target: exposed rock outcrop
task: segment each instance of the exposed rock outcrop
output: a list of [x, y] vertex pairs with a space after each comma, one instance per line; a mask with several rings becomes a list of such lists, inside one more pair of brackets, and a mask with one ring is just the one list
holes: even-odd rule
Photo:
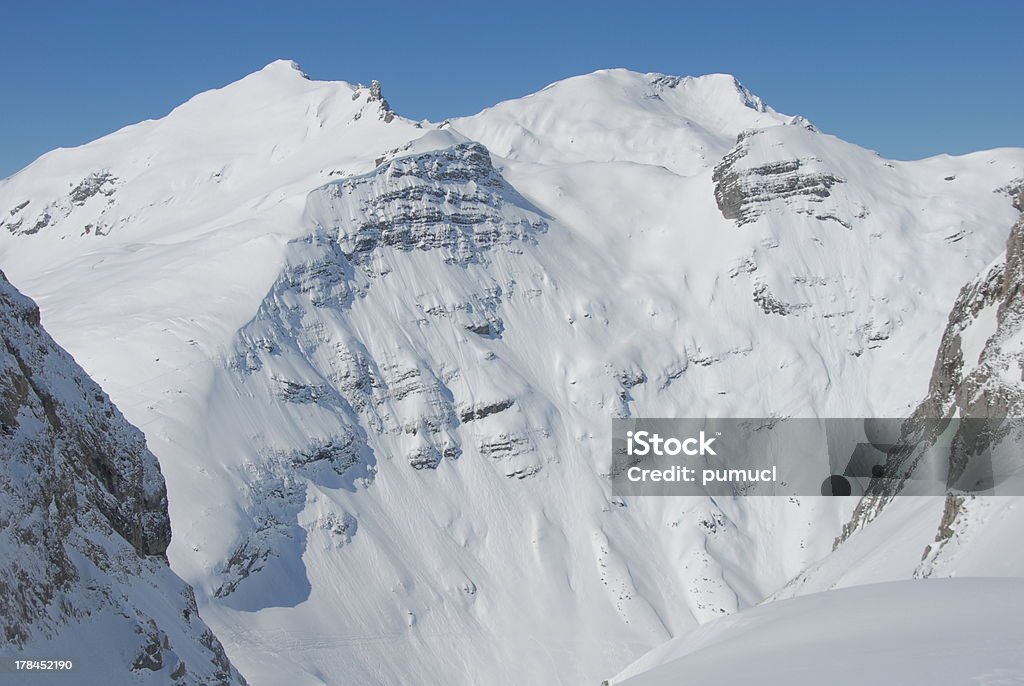
[[[148, 451], [142, 433], [128, 423], [102, 390], [41, 328], [39, 310], [0, 274], [0, 616], [3, 638], [0, 654], [19, 655], [48, 651], [81, 659], [79, 675], [95, 683], [125, 682], [155, 684], [244, 684], [215, 637], [199, 617], [192, 589], [170, 571], [165, 554], [171, 535], [164, 481], [155, 457]], [[134, 638], [110, 639], [110, 631]]]
[[[834, 174], [818, 169], [818, 160], [804, 159], [787, 159], [751, 164], [746, 159], [750, 152], [748, 140], [762, 132], [748, 131], [739, 135], [736, 146], [714, 167], [712, 179], [715, 185], [714, 194], [719, 208], [725, 218], [734, 220], [740, 225], [753, 222], [764, 213], [766, 204], [774, 200], [784, 200], [799, 196], [812, 203], [818, 203], [831, 195], [831, 188], [844, 181]], [[847, 225], [844, 221], [832, 216], [822, 215], [821, 219], [830, 218]]]
[[[961, 424], [951, 442], [948, 483], [955, 484], [964, 473], [972, 456], [980, 454], [1019, 429], [1019, 422], [1001, 422], [1005, 418], [1024, 418], [1024, 282], [1024, 185], [1012, 192], [1014, 207], [1023, 213], [1011, 229], [1004, 254], [979, 277], [962, 288], [953, 306], [937, 353], [927, 394], [902, 429], [905, 444], [932, 446], [954, 417], [993, 420], [981, 433]], [[885, 469], [888, 478], [875, 480], [836, 540], [837, 547], [857, 530], [874, 519], [906, 486], [905, 477], [913, 477], [925, 450], [902, 450], [891, 455]], [[947, 496], [942, 521], [938, 523], [935, 543], [940, 547], [956, 533], [959, 519], [970, 506], [973, 495], [952, 492]], [[924, 555], [934, 554], [933, 546]]]
[[33, 235], [73, 215], [78, 209], [95, 203], [93, 210], [88, 216], [85, 234], [91, 233], [102, 234], [109, 228], [103, 220], [106, 208], [112, 204], [115, 192], [122, 181], [108, 170], [104, 169], [88, 174], [72, 187], [67, 194], [52, 201], [34, 211], [30, 201], [21, 202], [9, 211], [7, 216], [0, 216], [0, 226], [13, 234]]
[[338, 231], [338, 238], [345, 256], [355, 263], [364, 265], [378, 247], [393, 247], [403, 251], [445, 249], [448, 261], [462, 263], [479, 259], [484, 250], [528, 238], [547, 229], [547, 223], [538, 213], [528, 210], [529, 204], [493, 169], [488, 149], [476, 142], [467, 142], [447, 148], [399, 158], [383, 164], [372, 173], [328, 185], [318, 192], [325, 210], [316, 217], [341, 217], [341, 222], [329, 227]]

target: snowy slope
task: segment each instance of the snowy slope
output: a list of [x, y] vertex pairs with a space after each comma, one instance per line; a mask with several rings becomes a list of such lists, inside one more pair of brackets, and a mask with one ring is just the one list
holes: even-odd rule
[[1020, 651], [1024, 630], [1019, 618], [1024, 606], [1024, 582], [1019, 579], [951, 579], [870, 585], [772, 603], [709, 623], [651, 652], [609, 683], [624, 686], [677, 686], [690, 683], [741, 684], [815, 684], [860, 685], [867, 680], [890, 684], [1012, 684], [1024, 681], [1024, 654]]
[[[889, 683], [1017, 683], [1024, 680], [1024, 663], [1019, 656], [1020, 579], [1024, 561], [1014, 544], [1023, 528], [1021, 498], [984, 496], [897, 497], [903, 484], [894, 481], [860, 502], [830, 555], [815, 563], [758, 608], [707, 625], [656, 648], [611, 680], [614, 684], [649, 686], [695, 681], [817, 683], [823, 674], [836, 683], [862, 683], [868, 664]], [[1021, 413], [1021, 260], [1024, 219], [1019, 219], [1010, 231], [1004, 252], [959, 291], [939, 345], [927, 393], [915, 411], [914, 417], [1018, 417]], [[906, 583], [899, 580], [953, 577], [1015, 577]], [[1022, 185], [1003, 189], [1023, 212]], [[890, 465], [913, 473], [915, 466]]]
[[908, 163], [888, 161], [773, 111], [726, 75], [682, 79], [617, 70], [586, 75], [443, 125], [415, 124], [389, 113], [376, 89], [308, 81], [290, 64], [278, 62], [234, 85], [198, 96], [159, 121], [136, 125], [82, 148], [52, 153], [0, 185], [0, 266], [41, 305], [45, 322], [144, 431], [166, 474], [175, 535], [168, 553], [175, 570], [196, 587], [202, 612], [252, 683], [593, 683], [693, 625], [760, 602], [829, 551], [854, 503], [813, 499], [617, 499], [609, 493], [609, 418], [620, 416], [902, 415], [911, 412], [927, 385], [934, 351], [958, 287], [996, 259], [1016, 214], [1002, 188], [1024, 174], [1024, 150], [1001, 150]]
[[[898, 579], [962, 575], [979, 576], [1021, 576], [1024, 559], [1016, 548], [1007, 545], [1024, 529], [1024, 505], [1020, 497], [1006, 496], [950, 495], [944, 498], [898, 497], [904, 484], [894, 481], [879, 486], [857, 506], [836, 542], [834, 552], [806, 569], [773, 597], [779, 598], [840, 587]], [[936, 355], [926, 393], [914, 413], [913, 417], [945, 418], [960, 417], [1019, 417], [1024, 415], [1024, 386], [1020, 378], [1024, 363], [1020, 347], [1024, 330], [1024, 302], [1021, 297], [1024, 275], [1020, 258], [1024, 253], [1024, 183], [1004, 189], [1021, 215], [1009, 231], [1004, 250], [993, 262], [962, 287], [950, 311]], [[913, 454], [903, 463], [890, 465], [891, 471], [910, 474], [925, 467], [915, 463]], [[956, 463], [956, 453], [949, 460]]]
[[40, 327], [36, 305], [15, 290], [0, 271], [0, 522], [4, 523], [0, 535], [0, 620], [4, 635], [0, 655], [32, 660], [73, 660], [77, 671], [50, 676], [60, 682], [75, 678], [76, 683], [187, 684], [246, 684], [227, 659], [218, 640], [200, 618], [192, 590], [169, 569], [164, 553], [171, 538], [165, 488], [156, 459], [147, 449], [141, 433], [127, 423], [103, 392]]

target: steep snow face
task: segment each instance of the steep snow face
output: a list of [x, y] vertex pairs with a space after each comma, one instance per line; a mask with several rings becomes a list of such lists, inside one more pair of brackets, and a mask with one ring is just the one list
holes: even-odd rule
[[[1007, 544], [1024, 526], [1020, 497], [953, 495], [942, 498], [897, 498], [904, 485], [898, 481], [879, 483], [858, 505], [837, 541], [835, 553], [809, 567], [775, 596], [784, 597], [836, 587], [906, 578], [922, 578], [961, 575], [1020, 576], [1024, 567], [1024, 556]], [[1021, 258], [1024, 254], [1024, 213], [1010, 231], [1003, 253], [961, 289], [951, 310], [936, 355], [926, 394], [914, 412], [913, 418], [994, 417], [1020, 417], [1024, 412], [1024, 386], [1021, 373], [1024, 363], [1021, 349], [1024, 303], [1021, 296], [1024, 279]], [[916, 462], [917, 452], [887, 468], [910, 475], [922, 467]], [[1011, 198], [1017, 211], [1024, 212], [1024, 186], [1016, 185], [999, 190]], [[935, 442], [936, 434], [918, 437], [926, 446]], [[959, 460], [955, 451], [950, 458], [950, 470], [954, 473]], [[946, 428], [941, 424], [932, 434]]]
[[[1023, 175], [1024, 152], [1007, 150], [911, 163], [893, 163], [773, 112], [727, 77], [680, 79], [615, 71], [582, 77], [437, 128], [388, 117], [372, 89], [310, 82], [280, 66], [198, 99], [242, 99], [247, 112], [282, 112], [240, 149], [210, 146], [196, 155], [242, 156], [292, 140], [288, 159], [253, 158], [229, 197], [187, 163], [153, 167], [174, 188], [205, 188], [185, 207], [132, 196], [148, 218], [103, 235], [59, 237], [69, 218], [31, 235], [0, 230], [0, 259], [42, 303], [48, 325], [109, 387], [130, 418], [142, 425], [165, 470], [175, 535], [168, 552], [176, 570], [196, 586], [202, 610], [245, 673], [257, 683], [596, 683], [652, 646], [701, 622], [756, 604], [828, 551], [854, 504], [814, 499], [618, 499], [609, 492], [610, 418], [632, 416], [901, 415], [914, 407], [931, 369], [921, 347], [935, 347], [956, 288], [997, 256], [1015, 211], [996, 189]], [[32, 167], [0, 186], [0, 206], [18, 207], [43, 176]], [[90, 157], [106, 140], [64, 154], [111, 171], [133, 148]], [[219, 107], [199, 118], [181, 112], [148, 126], [206, 130]], [[329, 92], [341, 118], [310, 129], [306, 115]], [[281, 96], [236, 93], [267, 81]]]
[[218, 640], [200, 619], [192, 590], [172, 573], [163, 554], [171, 538], [165, 489], [156, 459], [146, 448], [142, 434], [126, 422], [104, 393], [40, 327], [38, 308], [13, 288], [0, 271], [0, 520], [4, 526], [0, 539], [0, 616], [4, 639], [0, 654], [22, 658], [71, 658], [91, 682], [165, 684], [245, 684], [226, 657]]
[[[818, 682], [822, 672], [838, 683], [861, 683], [862, 673], [840, 668], [851, 663], [870, 664], [889, 680], [936, 683], [1015, 683], [1024, 679], [1024, 662], [1020, 658], [1017, 613], [1021, 590], [1019, 579], [933, 580], [945, 577], [1021, 577], [1024, 558], [1009, 542], [1017, 539], [1024, 525], [1020, 497], [953, 495], [942, 498], [898, 498], [902, 482], [881, 482], [856, 507], [830, 555], [811, 566], [759, 608], [713, 623], [657, 648], [620, 674], [612, 683], [645, 686], [706, 678], [746, 683], [755, 679], [791, 683]], [[1022, 412], [1021, 351], [1024, 214], [1011, 229], [1004, 252], [959, 291], [938, 348], [927, 393], [913, 414], [914, 418], [1019, 417]], [[1024, 188], [1018, 182], [996, 190], [1010, 197], [1016, 209], [1024, 213]], [[887, 467], [909, 474], [919, 468], [912, 455]], [[891, 581], [911, 578], [934, 581], [911, 583]], [[958, 463], [955, 451], [949, 461], [952, 472]]]
[[1024, 656], [1019, 649], [1024, 637], [1020, 616], [1024, 608], [1024, 583], [1019, 579], [966, 579], [876, 584], [773, 603], [707, 624], [649, 653], [610, 682], [617, 686], [674, 686], [683, 683], [748, 684], [755, 683], [820, 684], [827, 674], [828, 683], [853, 686], [863, 684], [867, 671], [890, 683], [963, 684], [967, 683], [1010, 684], [1024, 680]]

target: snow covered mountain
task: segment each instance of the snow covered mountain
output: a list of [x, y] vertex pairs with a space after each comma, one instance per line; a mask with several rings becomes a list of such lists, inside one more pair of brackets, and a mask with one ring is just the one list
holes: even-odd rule
[[[748, 684], [756, 676], [769, 682], [817, 683], [824, 672], [836, 683], [862, 683], [863, 673], [842, 667], [850, 663], [885, 663], [879, 670], [888, 681], [942, 683], [1016, 683], [1024, 679], [1017, 632], [1023, 558], [1013, 543], [1024, 529], [1020, 497], [949, 495], [943, 497], [898, 497], [910, 483], [896, 479], [876, 481], [868, 496], [860, 500], [834, 544], [833, 552], [810, 566], [758, 608], [701, 627], [656, 648], [611, 680], [615, 684], [649, 686], [710, 678]], [[907, 426], [912, 432], [921, 419], [992, 418], [998, 427], [1001, 419], [1024, 416], [1021, 344], [1024, 325], [1021, 259], [1024, 236], [1024, 185], [1002, 189], [1023, 214], [1011, 229], [1004, 253], [960, 290], [939, 345], [928, 390]], [[921, 469], [919, 449], [886, 467], [909, 477]], [[925, 423], [921, 445], [932, 446], [948, 423]], [[1008, 578], [920, 584], [901, 582], [955, 576]], [[949, 466], [959, 463], [954, 451]], [[967, 433], [962, 424], [954, 435]]]
[[956, 290], [996, 260], [1017, 215], [1005, 189], [1024, 177], [1024, 150], [1008, 149], [912, 162], [891, 162], [773, 110], [727, 75], [681, 78], [612, 69], [559, 82], [536, 94], [441, 124], [409, 121], [391, 112], [378, 87], [310, 81], [291, 63], [276, 62], [236, 83], [195, 97], [162, 119], [131, 126], [78, 149], [54, 151], [0, 184], [0, 267], [39, 303], [47, 326], [144, 432], [165, 473], [174, 534], [168, 553], [173, 569], [196, 588], [200, 610], [251, 683], [598, 683], [656, 645], [712, 618], [753, 606], [828, 555], [855, 505], [840, 499], [616, 499], [610, 490], [610, 418], [628, 416], [905, 416], [921, 401]]
[[246, 684], [227, 659], [219, 641], [200, 618], [192, 590], [171, 571], [164, 555], [171, 534], [164, 483], [155, 457], [147, 450], [141, 432], [128, 424], [103, 392], [40, 327], [40, 312], [32, 302], [14, 289], [0, 271], [0, 456], [0, 573], [0, 614], [4, 639], [0, 654], [25, 659], [70, 659], [78, 665], [73, 675], [94, 683], [185, 684]]
[[[1018, 497], [949, 495], [944, 498], [898, 498], [905, 484], [896, 480], [882, 484], [859, 503], [835, 542], [835, 552], [808, 568], [775, 596], [781, 597], [845, 586], [907, 578], [923, 578], [960, 575], [983, 576], [1021, 576], [1024, 558], [1006, 542], [1015, 539], [1024, 526]], [[1024, 330], [1021, 257], [1024, 246], [1024, 183], [1000, 189], [1022, 213], [1010, 230], [1004, 251], [961, 289], [950, 312], [937, 352], [926, 394], [912, 416], [916, 418], [1018, 418], [1024, 415], [1021, 343]], [[908, 475], [924, 467], [910, 459], [899, 468]], [[936, 435], [923, 440], [925, 446], [935, 443]], [[931, 433], [946, 429], [943, 423]], [[956, 435], [966, 433], [962, 426]], [[1005, 429], [1016, 430], [1015, 423]]]

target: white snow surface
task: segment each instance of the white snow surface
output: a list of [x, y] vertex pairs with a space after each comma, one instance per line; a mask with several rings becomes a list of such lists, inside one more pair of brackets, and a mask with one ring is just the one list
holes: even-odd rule
[[[614, 70], [577, 77], [468, 117], [437, 125], [390, 116], [367, 87], [307, 80], [292, 63], [277, 62], [235, 84], [197, 96], [162, 119], [131, 126], [80, 148], [53, 151], [0, 184], [0, 269], [39, 303], [46, 328], [108, 392], [130, 421], [143, 429], [166, 477], [174, 537], [169, 552], [173, 569], [196, 588], [201, 612], [252, 684], [589, 684], [608, 677], [651, 648], [708, 620], [754, 606], [827, 555], [853, 504], [840, 499], [666, 498], [619, 500], [609, 491], [610, 419], [616, 416], [902, 416], [924, 395], [939, 336], [958, 288], [999, 255], [1016, 214], [1002, 188], [1024, 176], [1024, 149], [1007, 149], [894, 163], [772, 110], [727, 75], [681, 78]], [[725, 218], [716, 203], [713, 170], [745, 131], [732, 167], [751, 189], [747, 224]], [[832, 184], [825, 196], [762, 189], [759, 170], [781, 163], [797, 169], [778, 179]], [[974, 561], [976, 574], [1021, 574], [1017, 564], [985, 571], [994, 551]]]
[[656, 649], [610, 681], [615, 686], [678, 686], [682, 684], [785, 684], [793, 686], [827, 683], [842, 686], [866, 683], [958, 685], [963, 684], [1008, 685], [1024, 682], [1024, 625], [1019, 620], [1024, 607], [1024, 579], [967, 579], [894, 582], [864, 586], [771, 603], [708, 623]]

